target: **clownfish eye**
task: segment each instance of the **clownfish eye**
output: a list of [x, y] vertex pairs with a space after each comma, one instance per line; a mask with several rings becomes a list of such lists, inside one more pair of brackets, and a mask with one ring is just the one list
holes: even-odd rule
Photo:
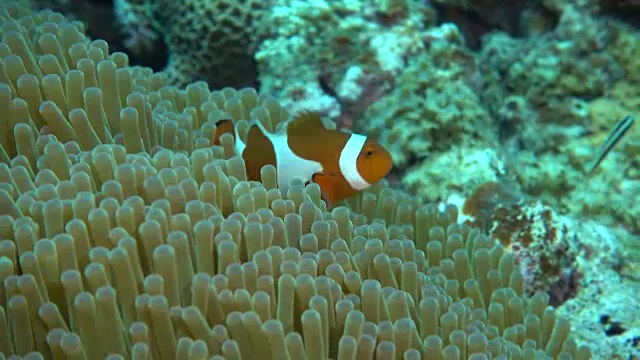
[[369, 158], [374, 155], [374, 151], [371, 149], [366, 149], [364, 154], [365, 158]]

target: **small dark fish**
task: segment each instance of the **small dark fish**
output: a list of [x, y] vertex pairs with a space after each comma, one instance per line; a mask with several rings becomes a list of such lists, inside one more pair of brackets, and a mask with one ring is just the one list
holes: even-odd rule
[[597, 152], [597, 156], [593, 164], [589, 167], [587, 171], [587, 175], [591, 175], [598, 167], [600, 164], [612, 149], [622, 138], [625, 134], [631, 127], [633, 124], [635, 119], [631, 116], [626, 116], [621, 120], [617, 123]]

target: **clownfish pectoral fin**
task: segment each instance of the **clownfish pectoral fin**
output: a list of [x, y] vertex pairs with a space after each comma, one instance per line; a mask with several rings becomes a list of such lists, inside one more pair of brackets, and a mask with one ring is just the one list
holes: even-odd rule
[[312, 181], [318, 184], [320, 187], [323, 198], [327, 204], [327, 207], [330, 208], [337, 202], [336, 191], [336, 185], [337, 177], [329, 173], [317, 173], [312, 176]]
[[216, 122], [216, 131], [213, 143], [215, 145], [220, 145], [220, 137], [225, 134], [228, 133], [235, 137], [235, 126], [233, 120], [229, 119], [221, 119]]
[[303, 133], [312, 133], [316, 134], [320, 131], [324, 131], [326, 129], [319, 114], [312, 112], [302, 112], [297, 116], [287, 125], [287, 129], [289, 134], [296, 133], [298, 134]]

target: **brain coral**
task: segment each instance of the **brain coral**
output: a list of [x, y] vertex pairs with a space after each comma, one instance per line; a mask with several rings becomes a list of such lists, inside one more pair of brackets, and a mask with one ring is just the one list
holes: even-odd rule
[[256, 80], [256, 73], [253, 57], [259, 39], [266, 31], [265, 17], [272, 0], [115, 0], [116, 16], [130, 35], [129, 44], [134, 47], [154, 36], [161, 36], [166, 44], [169, 52], [169, 61], [166, 69], [171, 83], [183, 85], [196, 80], [205, 80], [216, 89], [225, 86], [252, 86]]
[[567, 319], [557, 318], [545, 295], [523, 296], [523, 275], [516, 270], [514, 256], [472, 227], [458, 224], [458, 208], [426, 205], [381, 185], [349, 201], [349, 206], [327, 210], [317, 186], [293, 183], [285, 195], [275, 187], [275, 167], [264, 167], [262, 182], [248, 182], [242, 158], [230, 156], [228, 136], [221, 147], [210, 144], [217, 117], [230, 115], [241, 124], [254, 117], [272, 129], [289, 117], [276, 100], [249, 89], [210, 92], [203, 83], [190, 84], [184, 91], [167, 85], [165, 78], [146, 69], [128, 66], [125, 54], [110, 53], [104, 40], [88, 41], [80, 23], [69, 22], [59, 14], [47, 11], [35, 13], [13, 4], [2, 10], [0, 109], [2, 115], [0, 183], [0, 350], [3, 357], [74, 359], [213, 359], [428, 359], [559, 358], [590, 359], [590, 349], [575, 343]]

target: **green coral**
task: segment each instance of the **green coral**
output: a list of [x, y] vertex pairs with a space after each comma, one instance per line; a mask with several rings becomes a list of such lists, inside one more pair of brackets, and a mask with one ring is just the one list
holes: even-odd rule
[[636, 84], [640, 83], [640, 53], [640, 39], [638, 36], [638, 31], [626, 24], [618, 22], [612, 23], [614, 39], [609, 46], [609, 50], [624, 69], [625, 73], [625, 80]]
[[387, 16], [392, 16], [398, 14], [405, 14], [409, 11], [412, 4], [411, 0], [375, 0], [374, 2], [377, 7], [379, 12]]
[[623, 65], [610, 50], [616, 34], [609, 22], [591, 16], [586, 10], [569, 7], [563, 10], [558, 24], [554, 30], [536, 37], [522, 38], [515, 38], [503, 33], [494, 33], [487, 36], [480, 56], [483, 72], [489, 83], [488, 92], [492, 98], [493, 112], [501, 108], [507, 96], [519, 95], [525, 98], [536, 114], [536, 120], [543, 124], [556, 124], [564, 126], [585, 125], [588, 121], [588, 100], [604, 95], [612, 84], [625, 76]]
[[379, 132], [379, 128], [386, 130], [380, 134], [382, 143], [391, 150], [395, 165], [401, 169], [405, 168], [412, 163], [457, 146], [469, 145], [494, 139], [491, 131], [493, 121], [489, 113], [481, 104], [477, 89], [480, 84], [474, 57], [460, 46], [451, 44], [443, 40], [438, 40], [429, 50], [413, 59], [402, 74], [396, 79], [397, 87], [369, 108], [364, 116], [367, 120], [366, 129], [371, 132]]
[[[292, 112], [307, 110], [319, 112], [334, 118], [345, 115], [358, 118], [365, 107], [362, 102], [367, 102], [365, 93], [373, 87], [389, 88], [393, 80], [404, 68], [407, 59], [423, 49], [422, 36], [424, 29], [434, 22], [435, 16], [431, 8], [424, 4], [416, 2], [390, 1], [369, 2], [347, 0], [319, 1], [276, 0], [277, 4], [270, 18], [275, 31], [274, 35], [262, 43], [256, 56], [260, 77], [261, 89], [277, 95]], [[400, 9], [407, 4], [405, 11]]]
[[484, 97], [497, 121], [502, 135], [501, 140], [513, 155], [506, 157], [507, 172], [513, 174], [527, 194], [537, 196], [561, 210], [576, 214], [602, 217], [607, 223], [620, 222], [637, 229], [637, 214], [634, 191], [638, 188], [632, 169], [637, 165], [619, 153], [624, 147], [614, 150], [596, 174], [585, 181], [584, 168], [591, 162], [597, 148], [618, 119], [623, 115], [637, 111], [638, 77], [638, 31], [616, 20], [594, 17], [586, 6], [563, 6], [559, 23], [553, 31], [537, 37], [515, 38], [503, 33], [496, 33], [486, 36], [481, 55], [482, 70], [488, 85]]
[[[363, 34], [370, 33], [375, 28], [374, 24], [364, 21], [359, 15], [363, 11], [361, 3], [346, 1], [326, 1], [302, 2], [287, 0], [277, 0], [277, 6], [270, 19], [275, 34], [261, 44], [256, 56], [262, 88], [289, 102], [299, 101], [308, 96], [308, 92], [316, 92], [316, 98], [323, 97], [319, 102], [334, 103], [331, 107], [337, 107], [334, 99], [328, 99], [321, 89], [318, 78], [322, 77], [331, 87], [335, 88], [351, 62], [361, 62], [371, 69], [373, 55]], [[280, 75], [287, 73], [286, 78]]]

